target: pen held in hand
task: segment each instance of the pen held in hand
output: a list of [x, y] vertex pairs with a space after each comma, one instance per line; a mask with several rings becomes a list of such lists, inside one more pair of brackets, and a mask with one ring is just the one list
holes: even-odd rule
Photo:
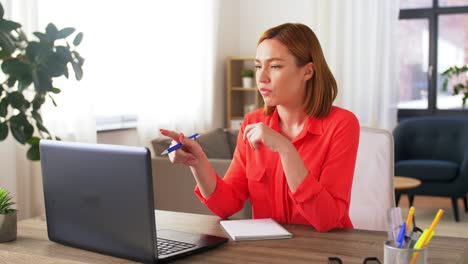
[[[180, 142], [175, 145], [168, 148], [160, 154], [162, 155], [160, 156], [168, 154], [182, 147], [183, 145], [184, 144], [180, 143]], [[196, 133], [194, 134], [187, 138], [192, 139], [196, 139], [199, 135], [199, 133]]]

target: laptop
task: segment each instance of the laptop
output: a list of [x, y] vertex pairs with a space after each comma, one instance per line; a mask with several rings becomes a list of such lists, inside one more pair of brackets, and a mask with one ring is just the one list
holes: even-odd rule
[[150, 153], [147, 148], [109, 145], [40, 140], [40, 151], [47, 225], [49, 240], [63, 244], [114, 256], [146, 263], [154, 263], [171, 260], [216, 247], [228, 241], [227, 238], [208, 235], [187, 233], [173, 230], [156, 230]]

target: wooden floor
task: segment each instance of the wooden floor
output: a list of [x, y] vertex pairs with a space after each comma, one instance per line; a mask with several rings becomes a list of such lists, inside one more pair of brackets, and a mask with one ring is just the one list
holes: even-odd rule
[[[454, 215], [450, 198], [429, 197], [423, 196], [416, 196], [414, 202], [416, 221], [416, 225], [422, 229], [428, 228], [431, 224], [434, 217], [439, 209], [444, 209], [444, 214], [435, 231], [435, 235], [445, 236], [460, 237], [468, 238], [468, 214], [464, 209], [463, 200], [459, 198], [459, 205], [460, 221], [455, 223]], [[406, 218], [409, 209], [408, 207], [409, 203], [406, 195], [402, 195], [399, 205], [402, 209], [403, 218]]]

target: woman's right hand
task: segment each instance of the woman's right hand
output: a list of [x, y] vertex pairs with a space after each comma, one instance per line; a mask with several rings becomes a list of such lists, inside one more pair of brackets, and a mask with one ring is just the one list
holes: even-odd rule
[[169, 158], [172, 163], [183, 164], [187, 166], [197, 166], [203, 158], [207, 159], [200, 145], [194, 140], [189, 139], [185, 137], [182, 133], [178, 133], [174, 131], [164, 129], [160, 129], [160, 133], [165, 136], [169, 137], [173, 140], [171, 146], [181, 142], [183, 145], [182, 147], [168, 154]]

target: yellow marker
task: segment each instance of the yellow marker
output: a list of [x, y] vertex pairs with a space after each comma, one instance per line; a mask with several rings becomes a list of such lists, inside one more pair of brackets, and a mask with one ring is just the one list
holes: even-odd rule
[[[429, 229], [425, 229], [423, 233], [414, 246], [414, 249], [418, 249], [422, 248], [423, 241], [425, 241], [429, 233]], [[432, 231], [429, 236], [428, 242], [429, 241], [432, 239], [432, 238], [434, 234], [434, 231]]]
[[[432, 237], [435, 228], [436, 226], [439, 222], [444, 213], [445, 212], [441, 209], [440, 208], [434, 219], [429, 229], [427, 229], [427, 232], [426, 236], [423, 238], [424, 233], [423, 234], [421, 237], [423, 239], [420, 246], [420, 248], [425, 248]], [[413, 256], [411, 260], [410, 264], [414, 264], [420, 254], [420, 252], [416, 252]], [[432, 235], [427, 235], [428, 234], [432, 234]], [[418, 243], [420, 239], [419, 239], [417, 243], [416, 244]], [[426, 231], [426, 230], [424, 231], [425, 233]]]
[[[429, 230], [433, 231], [434, 230], [436, 226], [439, 222], [444, 213], [444, 210], [440, 209], [439, 210], [434, 219], [429, 229]], [[424, 243], [424, 246], [426, 243], [428, 242]]]
[[406, 233], [404, 234], [408, 234], [410, 230], [411, 223], [413, 219], [415, 208], [413, 207], [411, 207], [408, 214], [406, 221]]

